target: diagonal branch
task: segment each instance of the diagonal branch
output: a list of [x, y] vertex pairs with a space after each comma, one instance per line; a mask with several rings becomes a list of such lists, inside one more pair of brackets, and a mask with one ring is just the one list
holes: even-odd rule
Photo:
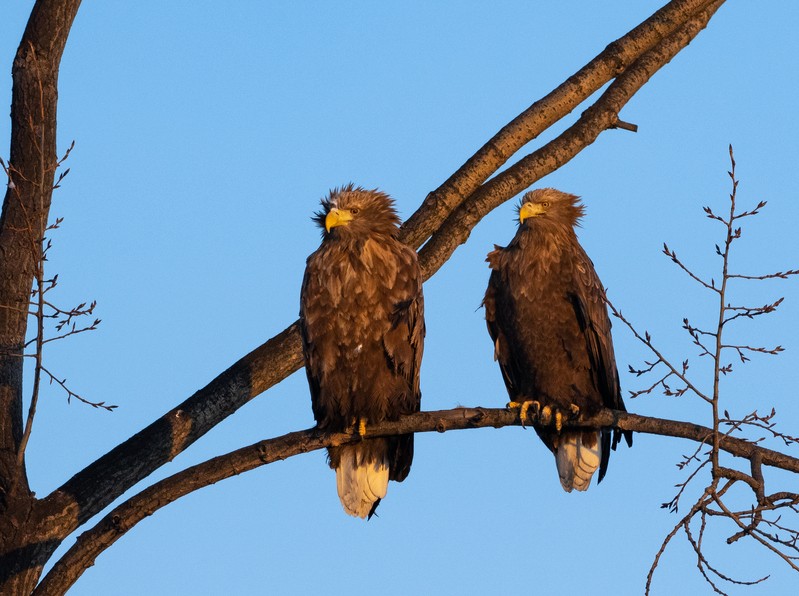
[[420, 262], [425, 279], [429, 278], [450, 257], [457, 247], [468, 239], [471, 231], [485, 215], [544, 176], [560, 168], [593, 142], [604, 131], [615, 126], [621, 109], [652, 76], [693, 40], [698, 33], [707, 26], [709, 20], [724, 0], [718, 0], [692, 18], [682, 27], [645, 53], [620, 75], [616, 79], [593, 105], [586, 109], [576, 123], [555, 139], [487, 182], [462, 204], [441, 226], [419, 252]]
[[257, 395], [290, 375], [301, 367], [302, 361], [299, 332], [295, 323], [240, 360], [184, 402], [74, 476], [40, 503], [42, 514], [58, 518], [59, 532], [65, 536], [109, 504], [131, 486], [165, 463], [171, 460], [211, 428]]
[[622, 37], [611, 43], [598, 55], [551, 92], [533, 104], [504, 127], [493, 137], [443, 184], [428, 195], [420, 207], [403, 226], [401, 238], [416, 250], [439, 228], [446, 218], [519, 150], [569, 113], [609, 81], [625, 71], [628, 66], [666, 37], [684, 25], [691, 16], [713, 4], [720, 5], [716, 0], [676, 0], [667, 4]]
[[[79, 536], [76, 543], [53, 568], [36, 590], [35, 595], [61, 594], [77, 580], [85, 569], [94, 564], [96, 557], [140, 521], [164, 506], [198, 489], [267, 464], [326, 447], [362, 440], [347, 433], [321, 434], [314, 428], [259, 442], [190, 467], [153, 485], [119, 505], [89, 530]], [[475, 428], [515, 426], [520, 424], [518, 413], [505, 409], [457, 408], [451, 410], [424, 412], [402, 417], [399, 421], [376, 424], [367, 428], [367, 437], [389, 436], [414, 432], [440, 432]], [[586, 427], [615, 426], [624, 430], [684, 438], [705, 444], [712, 430], [697, 424], [640, 416], [613, 410], [604, 410], [594, 417], [563, 423], [565, 427]], [[740, 439], [721, 437], [720, 448], [736, 456], [750, 458], [756, 455], [763, 464], [799, 473], [799, 460]]]

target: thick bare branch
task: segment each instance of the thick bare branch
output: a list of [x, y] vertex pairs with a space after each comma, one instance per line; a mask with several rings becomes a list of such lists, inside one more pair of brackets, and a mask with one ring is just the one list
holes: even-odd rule
[[420, 207], [403, 226], [402, 239], [417, 250], [462, 202], [471, 195], [512, 156], [526, 144], [569, 113], [609, 81], [620, 74], [644, 53], [687, 22], [691, 16], [713, 4], [719, 4], [714, 0], [681, 0], [670, 2], [621, 38], [611, 43], [598, 55], [551, 92], [533, 104], [504, 127], [493, 137], [443, 184], [428, 195]]
[[300, 368], [302, 361], [299, 333], [294, 324], [239, 361], [187, 400], [80, 472], [41, 502], [42, 514], [60, 518], [55, 523], [61, 537], [66, 536], [80, 524], [106, 506], [131, 486], [177, 455], [221, 420], [231, 414], [250, 399], [283, 379]]
[[706, 27], [711, 17], [724, 1], [718, 0], [692, 18], [683, 26], [645, 53], [620, 75], [616, 79], [593, 105], [585, 110], [577, 122], [555, 139], [487, 182], [452, 213], [419, 252], [420, 262], [425, 280], [442, 266], [460, 244], [465, 243], [474, 227], [485, 215], [541, 178], [561, 167], [589, 145], [604, 131], [615, 126], [620, 110], [643, 85]]
[[[35, 594], [60, 594], [75, 582], [85, 569], [92, 565], [97, 556], [137, 523], [162, 507], [196, 490], [269, 463], [330, 446], [362, 440], [351, 434], [321, 434], [314, 428], [262, 441], [191, 467], [153, 485], [114, 509], [92, 528], [81, 535], [73, 546], [42, 581]], [[440, 432], [476, 428], [515, 426], [521, 423], [517, 412], [505, 409], [457, 408], [451, 410], [423, 412], [404, 417], [397, 422], [385, 422], [368, 427], [366, 437], [388, 436], [413, 432]], [[604, 410], [596, 416], [576, 421], [564, 421], [564, 426], [615, 426], [624, 430], [683, 438], [707, 444], [712, 429], [696, 424], [635, 415], [620, 411]], [[756, 455], [762, 464], [799, 473], [799, 459], [739, 439], [720, 437], [721, 449], [733, 455], [750, 459]]]

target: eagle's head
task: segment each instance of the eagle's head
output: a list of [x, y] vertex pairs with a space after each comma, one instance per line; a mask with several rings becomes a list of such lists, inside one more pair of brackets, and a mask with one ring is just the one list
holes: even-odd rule
[[331, 190], [328, 196], [321, 201], [322, 209], [315, 213], [313, 220], [323, 229], [323, 237], [355, 237], [374, 234], [397, 236], [400, 220], [394, 206], [394, 201], [386, 194], [376, 189], [369, 190], [349, 184], [343, 187]]
[[531, 191], [524, 195], [518, 209], [519, 222], [521, 226], [526, 226], [550, 223], [560, 224], [568, 227], [579, 226], [586, 208], [579, 201], [579, 197], [550, 188], [544, 188]]

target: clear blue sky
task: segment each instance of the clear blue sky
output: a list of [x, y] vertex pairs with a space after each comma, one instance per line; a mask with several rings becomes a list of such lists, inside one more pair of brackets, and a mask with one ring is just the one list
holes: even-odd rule
[[[222, 370], [296, 319], [304, 260], [320, 241], [310, 217], [327, 189], [351, 181], [391, 193], [404, 219], [499, 128], [666, 1], [571, 2], [366, 3], [156, 2], [84, 2], [64, 54], [60, 77], [59, 148], [76, 140], [69, 176], [54, 198], [52, 215], [65, 217], [48, 266], [61, 277], [58, 297], [64, 305], [96, 298], [102, 329], [51, 346], [47, 362], [82, 395], [120, 405], [110, 414], [67, 402], [60, 390], [46, 388], [27, 457], [35, 492], [44, 496], [74, 473], [199, 389]], [[75, 586], [73, 594], [394, 594], [571, 593], [640, 594], [653, 557], [677, 518], [661, 509], [685, 475], [674, 464], [695, 446], [678, 440], [637, 435], [634, 449], [614, 452], [606, 481], [583, 494], [563, 493], [552, 459], [531, 430], [511, 428], [419, 436], [412, 474], [404, 484], [392, 484], [376, 518], [367, 524], [343, 514], [322, 452], [296, 457], [201, 490], [149, 517], [99, 558]], [[739, 164], [740, 202], [770, 201], [762, 217], [749, 221], [732, 264], [746, 274], [799, 266], [796, 89], [798, 4], [728, 2], [706, 30], [627, 105], [621, 117], [640, 126], [638, 134], [611, 130], [565, 167], [539, 183], [583, 196], [588, 212], [580, 236], [614, 302], [677, 361], [690, 356], [698, 384], [709, 382], [680, 325], [684, 315], [704, 323], [713, 320], [711, 300], [659, 253], [664, 240], [708, 277], [719, 263], [712, 251], [721, 231], [702, 215], [703, 204], [724, 210], [729, 189], [727, 145], [733, 143]], [[425, 286], [428, 332], [422, 376], [424, 410], [466, 405], [503, 406], [507, 400], [479, 307], [488, 277], [484, 254], [514, 235], [513, 205], [508, 202], [486, 218], [440, 273]], [[799, 288], [795, 281], [735, 287], [740, 301], [761, 304], [787, 294], [779, 314], [738, 327], [742, 341], [788, 348], [780, 358], [758, 358], [723, 382], [724, 406], [736, 415], [777, 407], [781, 428], [799, 433]], [[300, 372], [247, 405], [155, 475], [159, 478], [217, 454], [313, 424], [306, 380]], [[707, 551], [720, 569], [747, 579], [773, 574], [765, 585], [731, 594], [795, 594], [798, 576], [762, 548], [722, 544], [732, 526], [721, 524], [707, 537]], [[682, 537], [667, 552], [657, 573], [653, 594], [709, 593]], [[10, 105], [12, 59], [32, 2], [5, 2], [0, 28], [1, 104]], [[709, 423], [709, 410], [691, 399], [654, 396], [627, 402], [636, 413]], [[618, 323], [613, 329], [624, 391], [643, 387], [624, 369], [648, 356]], [[768, 472], [772, 490], [796, 488], [796, 479]], [[0, 153], [7, 158], [9, 120], [0, 118]]]

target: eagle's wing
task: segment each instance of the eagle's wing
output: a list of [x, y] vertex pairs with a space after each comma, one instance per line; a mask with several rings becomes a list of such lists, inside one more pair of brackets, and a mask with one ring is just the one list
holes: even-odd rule
[[[580, 329], [584, 336], [594, 382], [602, 398], [602, 405], [608, 408], [626, 411], [621, 395], [619, 380], [612, 341], [611, 324], [607, 311], [605, 292], [594, 268], [593, 263], [579, 244], [575, 244], [573, 265], [575, 274], [573, 291], [569, 295]], [[603, 433], [603, 461], [600, 467], [600, 481], [604, 474], [609, 456], [610, 433]], [[614, 450], [620, 439], [620, 432], [613, 432], [612, 447]], [[632, 447], [632, 433], [628, 431], [623, 434], [628, 444]]]
[[494, 250], [489, 254], [487, 259], [492, 269], [483, 303], [487, 328], [494, 345], [494, 358], [499, 364], [503, 379], [510, 396], [516, 396], [519, 392], [522, 371], [517, 370], [507, 333], [510, 323], [502, 319], [502, 313], [507, 314], [511, 310], [508, 303], [509, 299], [506, 294], [507, 290], [503, 283], [500, 268], [501, 253], [504, 249], [496, 245]]
[[310, 255], [301, 286], [301, 299], [299, 324], [305, 359], [305, 370], [309, 385], [313, 412], [316, 420], [326, 420], [326, 404], [321, 403], [320, 397], [321, 391], [321, 360], [318, 350], [318, 346], [312, 342], [308, 329], [309, 319], [308, 321], [310, 302], [314, 297], [320, 295], [314, 289], [311, 279], [314, 266], [313, 261], [314, 255]]
[[[394, 398], [399, 401], [391, 406], [391, 410], [397, 415], [419, 412], [421, 400], [420, 381], [420, 370], [425, 332], [422, 278], [415, 252], [407, 246], [398, 244], [396, 281], [392, 287], [389, 298], [392, 305], [390, 326], [382, 338], [383, 348], [390, 370], [404, 380], [405, 390], [398, 393]], [[389, 451], [395, 456], [390, 467], [392, 480], [402, 481], [410, 471], [413, 452], [413, 435], [403, 435], [392, 439], [396, 444], [396, 448]]]

